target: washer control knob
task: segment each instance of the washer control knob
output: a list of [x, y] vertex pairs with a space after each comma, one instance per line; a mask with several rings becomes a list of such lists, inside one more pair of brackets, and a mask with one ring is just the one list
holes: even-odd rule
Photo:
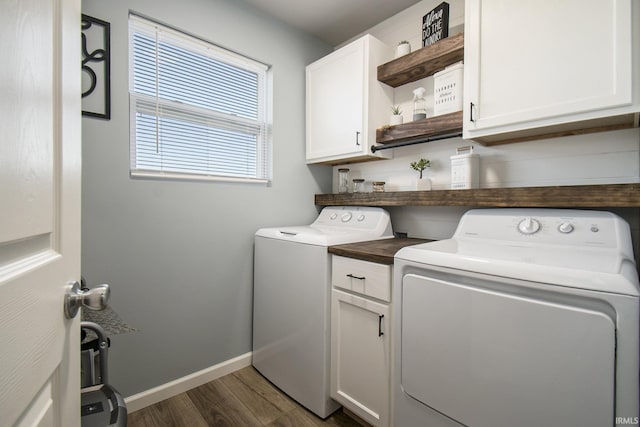
[[558, 230], [560, 233], [567, 234], [571, 233], [574, 229], [574, 227], [571, 223], [567, 222], [563, 222], [558, 226]]
[[330, 220], [335, 220], [337, 218], [337, 214], [335, 213], [334, 213], [330, 216]]
[[521, 221], [518, 225], [518, 229], [522, 234], [529, 235], [533, 234], [539, 231], [540, 227], [540, 223], [536, 220], [530, 217], [527, 217]]
[[352, 213], [350, 212], [346, 212], [348, 213], [344, 213], [341, 217], [341, 221], [343, 222], [347, 222], [350, 221], [352, 217]]
[[365, 219], [365, 215], [364, 214], [360, 214], [357, 218], [357, 221], [361, 222]]

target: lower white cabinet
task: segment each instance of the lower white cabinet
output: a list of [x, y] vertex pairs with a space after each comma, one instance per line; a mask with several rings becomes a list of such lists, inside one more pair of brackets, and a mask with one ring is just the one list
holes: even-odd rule
[[[388, 290], [391, 285], [391, 266], [366, 262], [334, 255], [332, 300], [331, 304], [331, 397], [363, 420], [375, 426], [389, 426], [390, 418], [390, 301], [377, 300], [367, 295], [367, 290], [372, 288], [377, 295], [380, 289], [381, 276]], [[335, 285], [336, 281], [340, 282], [344, 278], [354, 286]], [[340, 268], [335, 268], [337, 260]], [[372, 281], [373, 287], [367, 285]], [[342, 290], [346, 288], [357, 290]]]

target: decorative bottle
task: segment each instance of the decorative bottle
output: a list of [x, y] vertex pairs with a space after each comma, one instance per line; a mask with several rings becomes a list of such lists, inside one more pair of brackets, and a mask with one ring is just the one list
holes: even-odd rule
[[419, 87], [413, 91], [414, 97], [413, 102], [414, 106], [413, 111], [413, 121], [426, 118], [426, 102], [424, 97], [425, 91], [424, 87]]

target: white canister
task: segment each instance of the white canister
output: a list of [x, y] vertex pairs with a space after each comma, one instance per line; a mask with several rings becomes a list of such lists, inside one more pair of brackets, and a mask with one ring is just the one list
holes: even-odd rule
[[461, 147], [456, 150], [456, 155], [450, 157], [451, 159], [451, 189], [470, 189], [479, 187], [479, 155], [473, 153], [473, 146], [464, 146], [466, 147]]
[[462, 110], [463, 96], [463, 63], [458, 63], [448, 67], [441, 71], [434, 74], [434, 116], [450, 113]]

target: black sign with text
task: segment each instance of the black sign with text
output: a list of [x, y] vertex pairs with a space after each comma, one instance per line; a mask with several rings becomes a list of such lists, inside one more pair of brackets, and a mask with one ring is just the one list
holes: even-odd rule
[[443, 2], [424, 16], [422, 26], [422, 39], [423, 47], [428, 46], [447, 37], [448, 37], [449, 17], [449, 3]]

